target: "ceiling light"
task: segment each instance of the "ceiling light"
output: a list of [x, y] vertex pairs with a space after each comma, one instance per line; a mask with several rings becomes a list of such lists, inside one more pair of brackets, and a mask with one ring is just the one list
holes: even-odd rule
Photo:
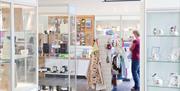
[[104, 2], [116, 2], [129, 1], [141, 1], [139, 0], [104, 0]]

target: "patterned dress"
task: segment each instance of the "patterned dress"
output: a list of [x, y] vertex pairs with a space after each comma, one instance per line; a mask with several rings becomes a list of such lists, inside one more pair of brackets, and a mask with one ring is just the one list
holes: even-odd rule
[[96, 89], [94, 88], [98, 85], [96, 84], [103, 84], [103, 82], [104, 84], [101, 70], [101, 66], [99, 60], [99, 51], [95, 50], [97, 51], [93, 51], [91, 54], [90, 64], [88, 69], [87, 80], [88, 78], [88, 83], [89, 87], [91, 87], [92, 89]]

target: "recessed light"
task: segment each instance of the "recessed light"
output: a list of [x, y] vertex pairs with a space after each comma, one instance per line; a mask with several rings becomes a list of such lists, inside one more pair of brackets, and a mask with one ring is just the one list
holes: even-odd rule
[[141, 1], [139, 0], [105, 0], [102, 2], [118, 2], [131, 1]]

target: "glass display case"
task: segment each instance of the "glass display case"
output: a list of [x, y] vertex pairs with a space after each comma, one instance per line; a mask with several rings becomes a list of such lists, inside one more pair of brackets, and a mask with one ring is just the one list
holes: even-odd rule
[[0, 1], [0, 84], [0, 91], [37, 91], [38, 87], [38, 81], [37, 75], [38, 77], [37, 60], [37, 9], [37, 1], [33, 0], [31, 1], [33, 2], [27, 2], [23, 0], [10, 0], [8, 1]]
[[146, 13], [146, 88], [147, 86], [146, 91], [179, 91], [180, 89], [180, 10], [147, 10]]
[[10, 75], [10, 62], [11, 64], [10, 55], [10, 47], [11, 49], [10, 44], [11, 40], [10, 37], [8, 37], [10, 34], [11, 25], [10, 27], [11, 22], [10, 18], [11, 14], [6, 12], [10, 12], [10, 5], [11, 4], [7, 3], [0, 2], [0, 84], [1, 82], [0, 87], [0, 91], [9, 91], [10, 85], [10, 80], [9, 80], [11, 76]]
[[[44, 66], [40, 67], [40, 69], [46, 68], [50, 70], [46, 71], [43, 71], [44, 75], [44, 77], [40, 77], [39, 83], [40, 87], [46, 86], [48, 90], [50, 86], [51, 87], [57, 88], [62, 90], [64, 89], [70, 91], [76, 91], [76, 83], [77, 78], [76, 74], [77, 70], [76, 47], [76, 25], [75, 27], [76, 23], [75, 9], [73, 6], [66, 4], [61, 5], [51, 4], [47, 6], [48, 5], [41, 5], [40, 3], [39, 8], [39, 38], [39, 56], [44, 57]], [[56, 81], [48, 81], [48, 79], [59, 79]], [[44, 88], [40, 89], [44, 91]]]
[[[140, 16], [136, 15], [132, 15], [131, 14], [127, 15], [119, 15], [97, 16], [95, 17], [96, 23], [96, 31], [95, 33], [97, 38], [99, 42], [99, 48], [101, 49], [100, 54], [102, 60], [106, 60], [106, 61], [102, 61], [102, 64], [106, 64], [107, 60], [107, 57], [111, 58], [112, 53], [115, 52], [120, 54], [117, 55], [122, 55], [121, 57], [125, 60], [121, 62], [117, 61], [117, 64], [123, 63], [120, 65], [124, 65], [124, 68], [121, 69], [121, 76], [117, 77], [122, 79], [116, 79], [119, 81], [125, 80], [127, 81], [130, 79], [132, 79], [131, 68], [131, 59], [128, 57], [130, 53], [129, 49], [131, 41], [130, 42], [130, 38], [132, 35], [132, 31], [135, 30], [139, 30], [138, 26], [140, 23]], [[105, 83], [107, 87], [106, 91], [111, 91], [112, 85], [111, 80], [112, 76], [111, 71], [111, 66], [110, 64], [107, 68], [107, 65], [102, 65], [102, 68], [106, 68], [107, 69], [102, 69], [103, 74], [107, 74], [103, 76], [105, 80]], [[112, 48], [111, 52], [107, 52], [109, 51], [105, 49], [105, 47], [108, 43], [108, 41], [113, 44], [115, 44], [115, 46], [116, 47]]]
[[95, 22], [94, 19], [95, 21], [95, 16], [93, 15], [79, 15], [78, 17], [77, 15], [76, 22], [77, 36], [77, 43], [76, 41], [77, 45], [82, 46], [91, 46], [93, 45], [94, 35], [94, 26]]

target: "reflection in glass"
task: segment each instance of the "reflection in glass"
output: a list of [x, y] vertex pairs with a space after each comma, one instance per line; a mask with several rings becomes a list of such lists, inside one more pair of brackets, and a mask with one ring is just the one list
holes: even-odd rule
[[10, 71], [10, 4], [2, 3], [0, 1], [0, 91], [9, 91], [9, 89], [10, 83], [9, 85], [10, 73], [9, 75]]
[[37, 41], [36, 34], [36, 13], [35, 13], [36, 11], [34, 7], [30, 7], [18, 5], [15, 5], [14, 12], [15, 21], [14, 19], [15, 29], [15, 35], [14, 33], [15, 41], [15, 86], [17, 90], [21, 88], [33, 86], [36, 82], [36, 60], [36, 39]]

